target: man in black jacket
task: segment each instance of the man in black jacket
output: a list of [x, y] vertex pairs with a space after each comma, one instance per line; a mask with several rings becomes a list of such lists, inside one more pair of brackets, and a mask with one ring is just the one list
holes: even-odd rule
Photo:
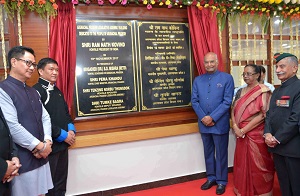
[[10, 195], [9, 184], [9, 183], [13, 178], [16, 175], [18, 175], [18, 170], [21, 165], [20, 166], [19, 160], [17, 157], [17, 150], [15, 145], [12, 140], [8, 126], [2, 112], [1, 107], [0, 110], [0, 181], [1, 179], [0, 186], [0, 196], [4, 196]]
[[265, 142], [269, 147], [269, 151], [273, 153], [274, 162], [277, 173], [282, 195], [287, 196], [296, 196], [300, 195], [300, 136], [299, 132], [300, 108], [300, 81], [296, 75], [298, 68], [298, 61], [297, 57], [289, 53], [277, 53], [274, 57], [276, 61], [276, 72], [278, 79], [282, 82], [281, 86], [274, 91], [270, 102], [269, 112], [267, 111], [265, 128], [264, 132]]
[[57, 88], [55, 84], [58, 76], [59, 69], [58, 64], [54, 59], [48, 58], [44, 58], [39, 61], [37, 66], [38, 72], [40, 76], [38, 83], [33, 86], [39, 93], [41, 97], [42, 102], [49, 114], [51, 119], [52, 131], [52, 137], [54, 140], [51, 153], [49, 156], [49, 160], [52, 177], [54, 188], [48, 191], [47, 195], [60, 196], [65, 195], [66, 191], [66, 187], [68, 171], [68, 147], [75, 142], [75, 133], [76, 131], [70, 115], [67, 104], [61, 91]]

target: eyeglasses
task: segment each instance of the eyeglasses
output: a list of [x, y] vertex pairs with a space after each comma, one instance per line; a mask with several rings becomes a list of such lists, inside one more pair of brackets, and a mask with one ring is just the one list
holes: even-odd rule
[[37, 64], [29, 60], [19, 59], [21, 58], [15, 58], [16, 60], [21, 61], [22, 61], [29, 67], [33, 66], [35, 69], [37, 66]]
[[240, 76], [246, 77], [244, 76], [249, 76], [247, 77], [252, 76], [258, 73], [250, 73], [246, 72], [248, 73], [242, 73], [242, 75]]

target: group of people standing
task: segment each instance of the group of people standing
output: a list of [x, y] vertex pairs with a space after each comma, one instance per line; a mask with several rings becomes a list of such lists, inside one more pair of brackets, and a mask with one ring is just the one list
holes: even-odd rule
[[[68, 147], [74, 143], [76, 130], [70, 116], [67, 104], [61, 91], [57, 88], [55, 84], [58, 77], [58, 64], [54, 59], [48, 58], [43, 58], [36, 64], [34, 50], [28, 47], [22, 46], [15, 46], [8, 53], [8, 65], [10, 69], [10, 74], [4, 81], [0, 82], [0, 170], [0, 195], [9, 195], [18, 196], [22, 195], [31, 196], [46, 195], [65, 196], [68, 170]], [[40, 77], [37, 83], [32, 87], [27, 86], [26, 82], [32, 75], [36, 68]]]
[[[192, 90], [192, 106], [198, 117], [199, 130], [203, 141], [207, 180], [201, 187], [202, 191], [208, 189], [217, 184], [216, 194], [220, 195], [225, 192], [228, 179], [228, 149], [230, 122], [230, 117], [232, 121], [231, 127], [236, 137], [236, 144], [233, 169], [234, 173], [234, 190], [237, 195], [272, 195], [275, 170], [276, 171], [283, 196], [300, 196], [300, 131], [300, 81], [296, 75], [298, 68], [298, 60], [295, 55], [288, 53], [274, 54], [277, 78], [282, 82], [281, 86], [274, 90], [271, 85], [264, 81], [265, 70], [260, 66], [252, 64], [246, 65], [242, 75], [246, 85], [238, 90], [234, 97], [234, 81], [230, 74], [218, 71], [218, 57], [214, 52], [208, 52], [204, 58], [204, 65], [207, 73], [195, 78]], [[68, 169], [68, 147], [74, 143], [76, 131], [62, 93], [55, 85], [58, 75], [58, 63], [52, 58], [43, 58], [36, 65], [34, 52], [30, 47], [18, 46], [11, 49], [8, 54], [8, 62], [10, 70], [10, 74], [4, 81], [0, 82], [0, 165], [0, 195], [55, 195], [65, 195]], [[26, 82], [31, 76], [36, 68], [40, 77], [37, 83], [32, 87], [27, 86]]]
[[298, 59], [295, 55], [288, 53], [277, 53], [274, 55], [276, 74], [282, 84], [276, 90], [271, 84], [264, 82], [265, 70], [261, 65], [249, 64], [245, 66], [242, 76], [246, 84], [234, 92], [234, 84], [232, 76], [226, 73], [218, 71], [218, 57], [214, 52], [208, 52], [204, 58], [204, 65], [207, 73], [206, 73], [195, 78], [193, 85], [191, 102], [194, 110], [198, 117], [199, 130], [203, 141], [207, 180], [201, 187], [202, 190], [210, 189], [212, 186], [217, 185], [216, 194], [220, 195], [225, 192], [227, 183], [228, 163], [228, 146], [230, 123], [231, 117], [231, 127], [236, 137], [236, 145], [234, 157], [233, 172], [234, 179], [233, 181], [235, 194], [243, 196], [260, 195], [272, 195], [275, 172], [276, 171], [282, 195], [285, 196], [295, 196], [300, 195], [300, 125], [300, 81], [296, 76], [298, 69]]

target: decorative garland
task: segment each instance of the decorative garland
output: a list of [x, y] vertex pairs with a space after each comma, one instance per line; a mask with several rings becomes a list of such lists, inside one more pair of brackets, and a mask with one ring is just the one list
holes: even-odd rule
[[7, 77], [7, 64], [6, 59], [5, 44], [4, 31], [3, 16], [3, 11], [1, 6], [0, 11], [0, 26], [1, 32], [2, 48], [2, 57], [3, 59], [4, 73], [5, 71], [4, 76], [6, 80]]
[[293, 53], [292, 47], [293, 49], [292, 45], [293, 47], [293, 29], [292, 24], [291, 22], [289, 27], [290, 29], [290, 44], [289, 45], [291, 46], [289, 50], [290, 53]]
[[245, 24], [245, 28], [246, 32], [245, 31], [246, 35], [246, 57], [245, 55], [246, 59], [247, 65], [249, 62], [249, 56], [248, 58], [249, 50], [249, 31], [248, 33], [249, 30], [248, 23], [243, 23]]
[[[255, 51], [257, 51], [256, 36], [256, 29], [253, 30], [255, 31], [251, 33], [254, 34], [253, 43], [253, 51], [257, 52]], [[252, 56], [254, 57], [253, 61], [254, 59], [254, 64], [256, 64], [256, 59], [257, 61], [256, 56], [256, 54]], [[253, 27], [256, 27], [256, 24], [254, 20], [253, 23]]]
[[23, 46], [22, 45], [22, 34], [21, 21], [20, 10], [18, 10], [17, 15], [18, 29], [18, 31], [19, 45]]
[[[264, 43], [264, 40], [265, 42], [264, 37], [265, 37], [264, 30], [262, 28], [261, 37]], [[265, 59], [263, 59], [262, 65], [265, 65]], [[272, 26], [272, 25], [271, 24], [271, 26]]]
[[219, 36], [220, 46], [221, 54], [222, 52], [222, 48], [223, 50], [222, 45], [222, 28], [220, 24], [221, 24], [221, 20], [218, 20], [218, 32]]
[[50, 18], [48, 14], [47, 15], [46, 19], [47, 21], [47, 41], [49, 47], [50, 45]]
[[[270, 59], [271, 69], [271, 83], [274, 84], [274, 72], [273, 59]], [[270, 36], [270, 40], [271, 54], [275, 54], [274, 51], [273, 36]], [[274, 25], [270, 25], [270, 35], [274, 35], [274, 31], [273, 26]], [[273, 24], [274, 21], [273, 20], [275, 19], [271, 18], [271, 24]]]
[[232, 22], [230, 16], [228, 19], [228, 26], [229, 42], [229, 52], [230, 68], [230, 73], [233, 73], [233, 67], [232, 52]]
[[[300, 53], [299, 48], [300, 50], [299, 45], [299, 44], [297, 44], [298, 43], [299, 43], [299, 38], [298, 40], [299, 32], [299, 28], [296, 28], [296, 44], [296, 50], [294, 51], [298, 51], [298, 55], [296, 56], [300, 57]], [[298, 21], [298, 26], [300, 26], [300, 21]]]
[[[265, 17], [267, 18], [275, 16], [279, 16], [284, 19], [300, 19], [300, 0], [240, 0], [236, 1], [232, 0], [61, 0], [64, 2], [71, 2], [75, 5], [82, 3], [87, 5], [94, 4], [98, 4], [99, 6], [112, 5], [118, 4], [122, 6], [128, 6], [133, 4], [138, 5], [144, 5], [149, 11], [155, 6], [165, 6], [168, 8], [181, 8], [185, 6], [197, 6], [201, 10], [204, 8], [211, 8], [212, 10], [217, 12], [219, 17], [226, 17], [229, 15], [256, 15], [260, 17]], [[45, 18], [47, 15], [52, 16], [56, 16], [58, 7], [55, 0], [0, 0], [0, 4], [2, 4], [7, 13], [9, 13], [12, 18], [19, 9], [22, 16], [27, 10], [37, 12], [41, 17]]]
[[283, 51], [283, 33], [282, 35], [283, 31], [283, 25], [279, 25], [279, 30], [280, 34], [279, 32], [280, 36], [280, 53], [284, 52]]
[[240, 75], [239, 73], [240, 80], [239, 81], [241, 82], [239, 82], [241, 86], [243, 83], [243, 77], [241, 76], [243, 72], [243, 70], [241, 62], [241, 53], [242, 49], [241, 44], [241, 28], [240, 23], [240, 19], [239, 17], [237, 23], [238, 21], [238, 52], [237, 50], [238, 54], [238, 61], [239, 71]]

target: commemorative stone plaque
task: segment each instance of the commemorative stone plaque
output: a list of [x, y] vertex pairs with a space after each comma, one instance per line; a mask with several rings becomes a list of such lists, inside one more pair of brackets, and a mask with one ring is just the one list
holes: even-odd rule
[[77, 33], [77, 48], [75, 89], [76, 111], [77, 117], [82, 117], [96, 115], [104, 115], [120, 113], [136, 112], [159, 109], [185, 107], [190, 105], [192, 76], [191, 55], [190, 41], [188, 23], [164, 22], [134, 21], [120, 21], [85, 19], [77, 19], [76, 23]]
[[139, 46], [139, 62], [141, 86], [141, 98], [142, 110], [148, 110], [179, 107], [187, 106], [190, 104], [191, 94], [191, 73], [192, 75], [191, 66], [190, 39], [189, 35], [188, 24], [184, 23], [156, 22], [138, 22], [137, 23]]
[[77, 47], [76, 70], [76, 83], [75, 93], [76, 99], [77, 117], [86, 116], [125, 112], [132, 112], [137, 111], [137, 103], [136, 70], [134, 61], [133, 34], [133, 24], [129, 21], [113, 21], [91, 20], [83, 20], [77, 19], [76, 23], [77, 31]]

